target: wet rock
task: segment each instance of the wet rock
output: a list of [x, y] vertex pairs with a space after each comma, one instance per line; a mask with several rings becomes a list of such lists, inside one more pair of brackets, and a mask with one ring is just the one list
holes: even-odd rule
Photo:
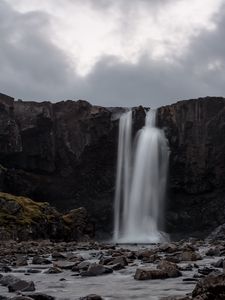
[[161, 244], [159, 247], [159, 250], [165, 252], [169, 253], [173, 253], [178, 251], [178, 246], [176, 244], [170, 243], [163, 243], [165, 244]]
[[60, 268], [53, 266], [54, 267], [50, 267], [47, 271], [44, 272], [47, 274], [55, 274], [62, 273], [62, 270]]
[[12, 271], [12, 270], [9, 266], [5, 265], [6, 266], [1, 266], [0, 268], [0, 272], [2, 272], [7, 273]]
[[51, 264], [52, 262], [48, 259], [44, 258], [40, 256], [34, 256], [32, 260], [32, 264], [42, 265], [42, 264], [46, 265], [44, 264]]
[[124, 266], [119, 263], [116, 264], [112, 265], [110, 265], [110, 268], [113, 270], [120, 270], [126, 268]]
[[84, 261], [78, 264], [78, 265], [73, 267], [72, 270], [72, 271], [83, 270], [87, 270], [91, 263], [88, 261]]
[[196, 286], [192, 293], [192, 298], [198, 300], [196, 299], [212, 300], [210, 299], [216, 300], [220, 300], [225, 299], [225, 274], [220, 274], [222, 275], [210, 275], [199, 281]]
[[92, 264], [90, 264], [87, 270], [88, 271], [81, 272], [81, 276], [97, 276], [105, 274], [112, 273], [113, 271], [112, 269], [104, 266], [100, 264], [94, 263]]
[[27, 293], [27, 296], [35, 300], [54, 300], [55, 298], [55, 297], [42, 293]]
[[134, 279], [139, 280], [159, 279], [163, 279], [168, 278], [168, 273], [162, 270], [157, 270], [145, 267], [142, 268], [138, 268], [136, 271], [135, 276], [134, 274]]
[[100, 296], [95, 294], [90, 294], [84, 297], [81, 297], [80, 300], [102, 300], [104, 299]]
[[7, 285], [15, 283], [20, 280], [18, 279], [20, 278], [15, 277], [17, 276], [11, 275], [5, 275], [7, 276], [2, 276], [0, 279], [0, 284], [3, 286], [9, 286]]
[[196, 278], [185, 278], [181, 281], [186, 282], [196, 282], [199, 280]]
[[167, 273], [168, 277], [173, 278], [182, 276], [182, 273], [179, 271], [178, 267], [175, 263], [169, 262], [165, 260], [161, 260], [159, 264], [158, 263], [157, 268]]
[[115, 258], [114, 258], [107, 263], [105, 264], [108, 265], [112, 265], [119, 264], [123, 266], [124, 267], [128, 265], [127, 259], [123, 256], [119, 256]]
[[217, 261], [212, 263], [211, 265], [216, 268], [223, 268], [224, 260], [225, 259], [220, 259]]
[[27, 258], [25, 257], [18, 257], [16, 261], [16, 266], [19, 266], [17, 267], [21, 266], [25, 266], [29, 263], [27, 263]]
[[32, 269], [27, 269], [25, 274], [34, 274], [41, 273], [41, 270], [37, 269], [34, 269], [30, 268]]
[[193, 268], [191, 264], [186, 264], [188, 265], [180, 266], [179, 265], [179, 270], [184, 271], [192, 271]]
[[202, 259], [200, 254], [194, 251], [186, 251], [182, 252], [180, 257], [181, 261], [194, 261]]
[[52, 254], [52, 258], [57, 259], [66, 259], [66, 256], [63, 254], [57, 251], [54, 251]]
[[155, 251], [147, 249], [141, 249], [136, 252], [136, 256], [137, 258], [142, 260], [142, 259], [151, 257], [151, 256], [155, 254]]
[[217, 247], [213, 248], [211, 248], [205, 253], [207, 257], [208, 256], [220, 256], [220, 249]]
[[203, 275], [207, 275], [213, 272], [218, 271], [216, 269], [207, 267], [206, 266], [202, 268], [200, 268], [198, 269], [198, 273], [202, 274]]
[[29, 291], [33, 291], [35, 290], [35, 286], [33, 281], [29, 281], [19, 280], [16, 282], [12, 283], [8, 285], [8, 291], [10, 292], [23, 291], [21, 292]]
[[62, 261], [56, 261], [55, 263], [54, 261], [54, 266], [59, 268], [63, 270], [69, 270], [74, 269], [72, 268], [76, 265], [75, 264], [74, 262]]

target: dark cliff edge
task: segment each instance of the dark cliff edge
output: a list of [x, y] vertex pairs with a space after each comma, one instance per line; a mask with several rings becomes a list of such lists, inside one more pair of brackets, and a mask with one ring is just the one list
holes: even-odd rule
[[170, 158], [168, 191], [167, 214], [167, 230], [172, 233], [181, 234], [202, 236], [207, 234], [214, 228], [220, 224], [224, 223], [225, 217], [225, 99], [220, 97], [207, 97], [191, 100], [178, 102], [174, 104], [159, 108], [158, 113], [158, 125], [165, 130], [169, 143], [171, 153]]
[[[92, 105], [86, 101], [64, 101], [56, 103], [42, 102], [15, 101], [10, 97], [0, 93], [0, 191], [32, 198], [37, 201], [46, 201], [63, 211], [82, 206], [86, 208], [96, 226], [96, 230], [102, 237], [110, 234], [112, 230], [113, 208], [113, 201], [115, 182], [118, 129], [118, 117], [126, 109], [122, 108], [106, 108]], [[158, 113], [158, 125], [165, 130], [169, 143], [171, 152], [170, 159], [167, 208], [166, 217], [166, 230], [176, 235], [201, 235], [206, 234], [220, 224], [224, 223], [225, 209], [225, 98], [207, 98], [185, 101], [159, 108]], [[145, 113], [143, 107], [134, 109], [134, 132], [143, 125]]]

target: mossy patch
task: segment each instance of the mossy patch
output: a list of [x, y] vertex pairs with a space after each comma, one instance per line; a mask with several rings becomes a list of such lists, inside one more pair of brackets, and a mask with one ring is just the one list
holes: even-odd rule
[[0, 208], [0, 224], [3, 225], [10, 225], [9, 223], [11, 222], [16, 223], [22, 225], [28, 225], [33, 223], [45, 217], [44, 211], [47, 206], [49, 206], [49, 204], [45, 202], [43, 203], [39, 202], [35, 202], [32, 200], [28, 198], [19, 196], [15, 196], [10, 194], [0, 192], [0, 200], [3, 204]]

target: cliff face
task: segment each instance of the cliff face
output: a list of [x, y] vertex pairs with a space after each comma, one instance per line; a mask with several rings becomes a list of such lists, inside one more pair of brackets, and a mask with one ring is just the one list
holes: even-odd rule
[[206, 233], [219, 224], [224, 223], [225, 211], [225, 99], [208, 97], [195, 100], [181, 101], [175, 104], [159, 108], [158, 119], [159, 127], [164, 128], [168, 139], [171, 153], [170, 156], [169, 181], [169, 197], [167, 217], [167, 228], [173, 232], [186, 232], [190, 234], [199, 232], [199, 234]]
[[112, 216], [113, 194], [117, 147], [117, 129], [118, 121], [111, 121], [115, 116], [116, 112], [101, 107], [93, 106], [85, 101], [66, 101], [53, 104], [48, 102], [41, 103], [16, 101], [4, 95], [0, 95], [0, 164], [4, 166], [5, 171], [1, 170], [0, 183], [2, 191], [18, 195], [28, 196], [39, 201], [47, 201], [60, 209], [65, 210], [80, 207], [82, 202], [93, 217], [93, 220], [100, 231], [109, 231]]
[[[116, 166], [118, 126], [118, 116], [125, 109], [107, 108], [93, 106], [85, 101], [66, 101], [53, 104], [47, 101], [43, 103], [15, 101], [10, 97], [0, 94], [0, 164], [4, 167], [0, 167], [0, 190], [18, 195], [28, 196], [39, 201], [46, 201], [62, 210], [83, 206], [87, 209], [96, 225], [97, 231], [110, 233], [112, 221], [112, 213]], [[158, 125], [166, 131], [171, 151], [169, 172], [170, 176], [168, 189], [169, 199], [167, 210], [167, 227], [170, 232], [177, 233], [189, 233], [209, 230], [224, 222], [225, 208], [225, 100], [221, 98], [207, 98], [195, 100], [183, 101], [160, 108], [158, 112]], [[134, 110], [134, 127], [137, 131], [143, 124], [145, 112], [141, 107]]]

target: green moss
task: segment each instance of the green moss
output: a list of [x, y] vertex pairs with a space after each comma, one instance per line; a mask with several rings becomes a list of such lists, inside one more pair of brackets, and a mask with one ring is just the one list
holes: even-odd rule
[[0, 192], [0, 199], [7, 201], [11, 201], [16, 203], [19, 207], [19, 212], [16, 212], [13, 216], [8, 210], [7, 212], [7, 207], [0, 207], [0, 224], [2, 225], [10, 223], [8, 222], [13, 222], [18, 224], [19, 225], [28, 225], [46, 217], [44, 213], [44, 209], [48, 206], [48, 203], [44, 202], [45, 203], [35, 202], [28, 198], [19, 196], [15, 196], [10, 194]]
[[7, 170], [4, 166], [0, 164], [0, 171], [7, 171]]

